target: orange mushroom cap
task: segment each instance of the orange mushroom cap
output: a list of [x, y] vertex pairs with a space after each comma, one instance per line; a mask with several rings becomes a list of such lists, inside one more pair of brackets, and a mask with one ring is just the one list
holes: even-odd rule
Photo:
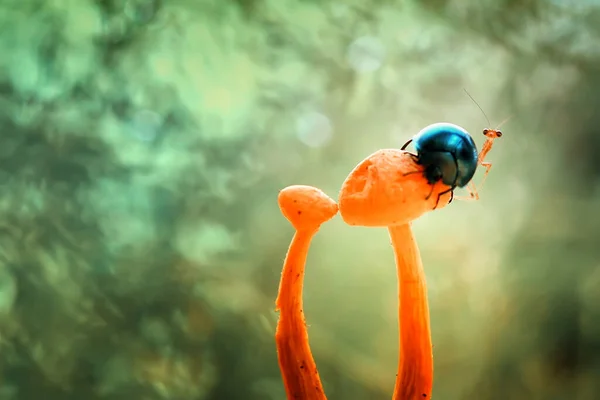
[[[343, 183], [339, 198], [339, 210], [343, 219], [347, 224], [373, 227], [383, 227], [408, 223], [435, 208], [440, 193], [451, 188], [441, 182], [435, 184], [433, 190], [422, 173], [411, 173], [415, 171], [424, 171], [423, 166], [418, 164], [410, 153], [395, 149], [383, 149], [377, 151], [369, 156], [356, 166]], [[437, 210], [447, 205], [451, 197], [451, 193], [447, 192], [440, 197]], [[425, 201], [428, 195], [431, 196]]]
[[317, 229], [322, 224], [335, 216], [338, 211], [338, 207], [335, 201], [318, 188], [302, 185], [294, 185], [285, 188], [279, 192], [278, 202], [283, 215], [284, 215], [296, 230], [307, 230]]

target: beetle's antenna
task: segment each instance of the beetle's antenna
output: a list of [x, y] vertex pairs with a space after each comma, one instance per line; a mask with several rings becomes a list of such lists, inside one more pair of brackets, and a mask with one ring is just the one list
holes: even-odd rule
[[480, 109], [487, 121], [489, 126], [491, 127], [491, 123], [489, 119], [486, 114], [482, 108], [469, 93], [466, 89], [462, 88], [465, 92], [471, 99], [479, 109]]

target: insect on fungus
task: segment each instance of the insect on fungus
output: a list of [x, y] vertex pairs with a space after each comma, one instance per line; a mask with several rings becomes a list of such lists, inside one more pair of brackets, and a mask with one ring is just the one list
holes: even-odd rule
[[[471, 181], [479, 164], [486, 168], [484, 181], [492, 164], [483, 160], [492, 147], [493, 141], [503, 134], [496, 128], [482, 131], [487, 138], [479, 154], [472, 138], [465, 129], [451, 123], [437, 123], [424, 128], [400, 149], [382, 149], [368, 156], [351, 171], [342, 185], [337, 203], [318, 188], [300, 185], [290, 186], [280, 192], [278, 200], [281, 211], [296, 230], [285, 259], [276, 304], [280, 314], [275, 336], [280, 370], [288, 399], [327, 400], [310, 347], [303, 307], [303, 280], [310, 243], [322, 224], [330, 220], [339, 212], [344, 222], [352, 226], [379, 227], [388, 229], [395, 258], [398, 280], [399, 359], [392, 400], [431, 400], [433, 381], [433, 358], [426, 279], [419, 250], [410, 223], [426, 213], [452, 202], [455, 187], [466, 187], [470, 194], [465, 200], [476, 200], [480, 197]], [[404, 150], [411, 141], [415, 143], [416, 155]]]
[[[484, 159], [492, 148], [494, 140], [502, 136], [502, 132], [498, 128], [509, 120], [507, 119], [494, 129], [488, 128], [483, 130], [486, 140], [483, 145], [482, 150], [478, 153], [477, 147], [471, 135], [463, 128], [457, 125], [445, 122], [432, 124], [424, 128], [402, 146], [401, 150], [405, 150], [412, 141], [418, 154], [409, 153], [415, 158], [416, 163], [424, 167], [424, 176], [432, 187], [429, 196], [433, 193], [434, 186], [440, 181], [450, 187], [445, 191], [439, 193], [434, 209], [439, 204], [439, 195], [451, 192], [450, 203], [454, 197], [454, 188], [467, 187], [469, 197], [455, 197], [460, 200], [479, 200], [478, 187], [480, 190], [487, 177], [492, 165]], [[484, 176], [477, 188], [471, 181], [476, 171], [478, 164], [485, 168]], [[482, 112], [490, 127], [491, 124], [487, 116], [483, 110], [470, 94], [464, 90]], [[406, 174], [418, 173], [422, 171], [411, 171]]]

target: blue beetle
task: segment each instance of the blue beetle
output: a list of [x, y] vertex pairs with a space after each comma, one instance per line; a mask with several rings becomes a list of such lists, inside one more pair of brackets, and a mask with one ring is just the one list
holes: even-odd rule
[[470, 182], [476, 171], [478, 163], [478, 150], [472, 137], [464, 128], [450, 123], [435, 123], [424, 128], [400, 149], [404, 150], [413, 141], [417, 154], [412, 154], [417, 164], [424, 166], [424, 176], [432, 186], [432, 190], [426, 199], [430, 197], [435, 183], [441, 181], [451, 188], [443, 192], [439, 193], [435, 208], [438, 206], [440, 196], [448, 192], [452, 192], [451, 202], [453, 198], [453, 191], [456, 187], [464, 187]]

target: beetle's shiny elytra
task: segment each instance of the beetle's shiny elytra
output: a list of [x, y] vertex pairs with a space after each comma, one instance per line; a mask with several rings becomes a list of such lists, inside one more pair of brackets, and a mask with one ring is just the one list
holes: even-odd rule
[[478, 151], [475, 143], [470, 134], [462, 127], [449, 123], [438, 123], [427, 126], [423, 129], [403, 146], [403, 151], [412, 141], [417, 152], [415, 156], [416, 162], [425, 168], [424, 175], [431, 185], [441, 181], [451, 188], [439, 195], [452, 191], [457, 187], [464, 187], [470, 182], [476, 171], [478, 163]]

